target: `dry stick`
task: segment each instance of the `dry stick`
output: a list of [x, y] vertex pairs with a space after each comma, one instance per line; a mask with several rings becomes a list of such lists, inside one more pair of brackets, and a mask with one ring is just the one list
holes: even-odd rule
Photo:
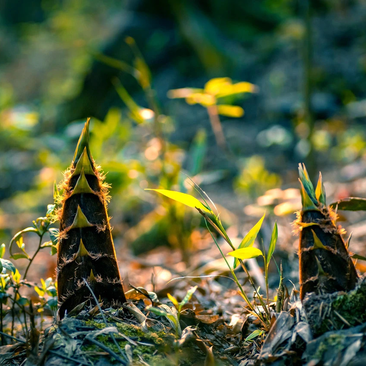
[[[269, 319], [270, 319], [270, 314], [267, 308], [254, 283], [252, 278], [249, 273], [244, 263], [240, 258], [239, 261], [249, 280], [253, 288], [257, 295], [259, 300]], [[230, 240], [227, 235], [225, 235], [221, 229], [207, 216], [205, 212], [204, 212], [200, 209], [196, 207], [196, 208], [199, 212], [215, 229], [231, 247], [233, 250], [237, 250], [236, 249]]]
[[[98, 301], [93, 291], [89, 285], [85, 278], [83, 278], [83, 280], [93, 297], [100, 312], [104, 321], [106, 325], [107, 323], [107, 321], [102, 310]], [[128, 361], [121, 348], [120, 347], [113, 334], [111, 333], [110, 335], [114, 342], [120, 352], [122, 356], [122, 357], [126, 360], [122, 362]], [[119, 356], [117, 355], [116, 355], [119, 359], [120, 360]], [[112, 351], [111, 351], [111, 352], [115, 353]], [[89, 337], [88, 339], [90, 340]], [[113, 357], [115, 357], [114, 355]]]

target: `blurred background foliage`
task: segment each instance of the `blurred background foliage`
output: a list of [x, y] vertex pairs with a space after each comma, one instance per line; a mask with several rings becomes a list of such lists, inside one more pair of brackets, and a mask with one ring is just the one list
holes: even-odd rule
[[[8, 242], [14, 233], [45, 212], [47, 204], [52, 202], [53, 184], [62, 180], [62, 173], [71, 162], [75, 145], [85, 119], [92, 116], [92, 154], [107, 174], [107, 181], [112, 185], [110, 210], [119, 259], [123, 261], [162, 245], [178, 250], [183, 268], [195, 267], [189, 252], [206, 241], [200, 217], [178, 205], [144, 191], [146, 187], [173, 189], [193, 192], [191, 177], [219, 204], [222, 217], [241, 236], [243, 223], [253, 216], [261, 216], [265, 207], [278, 216], [292, 213], [299, 205], [299, 196], [291, 187], [297, 187], [297, 163], [305, 160], [314, 180], [318, 168], [329, 173], [328, 191], [336, 197], [354, 194], [362, 195], [363, 182], [332, 189], [331, 180], [351, 182], [366, 176], [366, 133], [364, 127], [366, 112], [366, 35], [364, 28], [366, 17], [366, 3], [360, 0], [268, 0], [247, 2], [212, 0], [101, 1], [39, 0], [21, 3], [3, 0], [0, 5], [0, 241]], [[53, 271], [54, 262], [48, 259], [42, 268], [44, 278]]]

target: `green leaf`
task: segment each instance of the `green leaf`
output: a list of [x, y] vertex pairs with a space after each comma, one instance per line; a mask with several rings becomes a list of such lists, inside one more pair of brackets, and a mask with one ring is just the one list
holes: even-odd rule
[[334, 209], [338, 206], [338, 210], [353, 211], [366, 211], [366, 199], [362, 198], [354, 197], [351, 197], [340, 200], [331, 204], [330, 206]]
[[212, 211], [201, 203], [199, 200], [192, 196], [191, 195], [175, 191], [160, 189], [144, 189], [147, 190], [154, 191], [185, 205], [189, 207], [196, 208], [198, 208], [205, 212], [212, 213]]
[[181, 330], [179, 322], [177, 315], [177, 311], [174, 306], [172, 309], [168, 306], [164, 304], [158, 306], [158, 308], [156, 307], [150, 307], [147, 309], [157, 315], [166, 317], [170, 323], [174, 328], [178, 336], [181, 336]]
[[41, 248], [47, 248], [47, 247], [51, 248], [51, 255], [55, 255], [57, 252], [58, 246], [57, 242], [55, 245], [52, 241], [48, 241], [44, 243], [41, 246]]
[[[9, 249], [10, 257], [15, 259], [24, 258], [30, 259], [29, 255], [25, 252], [24, 248], [23, 237], [22, 239], [22, 234], [30, 232], [34, 232], [38, 234], [38, 230], [34, 227], [27, 227], [14, 235], [10, 242]], [[23, 253], [13, 253], [13, 247], [14, 243], [16, 243], [18, 247], [22, 252]]]
[[304, 164], [299, 164], [299, 175], [300, 179], [301, 189], [302, 202], [303, 210], [308, 210], [317, 209], [318, 201], [315, 195], [315, 193], [313, 185], [311, 181], [310, 180], [308, 173]]
[[30, 259], [30, 258], [27, 254], [21, 253], [17, 253], [12, 255], [11, 254], [10, 258], [15, 259], [15, 260], [24, 258], [25, 259]]
[[11, 261], [4, 259], [0, 258], [0, 273], [2, 272], [3, 268], [4, 268], [14, 273], [16, 272], [16, 269], [14, 265]]
[[246, 248], [241, 248], [234, 251], [228, 253], [228, 255], [230, 255], [236, 258], [241, 259], [243, 260], [257, 257], [261, 255], [263, 256], [263, 254], [261, 250], [257, 248], [253, 247], [250, 247]]
[[352, 258], [361, 260], [365, 260], [366, 262], [366, 257], [356, 254], [354, 254], [350, 257]]
[[156, 315], [161, 316], [167, 317], [168, 313], [161, 309], [156, 307], [150, 307], [147, 309]]
[[274, 252], [278, 237], [278, 229], [277, 222], [275, 222], [274, 227], [272, 233], [269, 249], [267, 255], [267, 267], [268, 267], [271, 260], [272, 256]]
[[186, 295], [182, 301], [179, 305], [178, 310], [180, 312], [184, 305], [188, 303], [192, 297], [194, 293], [197, 289], [197, 286], [193, 286], [190, 290], [189, 289]]
[[263, 331], [258, 329], [254, 331], [243, 341], [246, 342], [250, 341], [252, 340], [263, 334]]
[[[242, 241], [238, 247], [238, 249], [250, 247], [253, 245], [256, 238], [262, 225], [265, 215], [265, 213], [262, 217], [253, 227], [247, 234]], [[239, 262], [237, 258], [235, 258], [234, 263], [234, 268], [238, 267]]]
[[90, 118], [88, 118], [84, 125], [83, 129], [80, 135], [74, 155], [73, 159], [75, 166], [78, 161], [84, 150], [86, 147], [87, 154], [90, 159], [91, 155], [89, 147], [89, 132]]

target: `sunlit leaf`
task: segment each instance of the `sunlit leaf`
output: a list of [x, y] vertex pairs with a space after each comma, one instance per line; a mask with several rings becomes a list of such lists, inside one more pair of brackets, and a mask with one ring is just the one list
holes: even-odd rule
[[14, 281], [17, 283], [19, 283], [19, 282], [21, 278], [21, 276], [18, 270], [19, 269], [15, 269], [15, 271], [12, 276]]
[[338, 201], [331, 204], [330, 206], [334, 209], [338, 207], [338, 210], [355, 211], [366, 211], [366, 199], [362, 198], [354, 197], [350, 197]]
[[224, 78], [214, 78], [210, 80], [205, 84], [204, 91], [209, 94], [216, 95], [220, 93], [224, 93], [232, 84], [232, 83], [231, 79], [227, 77], [222, 77]]
[[34, 288], [37, 293], [40, 297], [43, 297], [45, 294], [46, 293], [37, 286], [34, 286]]
[[278, 237], [278, 229], [277, 222], [275, 222], [271, 237], [271, 239], [269, 249], [267, 255], [267, 266], [269, 266], [272, 256], [274, 252]]
[[215, 104], [216, 100], [212, 95], [205, 93], [193, 93], [186, 98], [186, 102], [189, 104], [193, 105], [194, 104], [200, 104], [205, 107], [207, 107], [211, 106]]
[[167, 293], [167, 296], [169, 299], [176, 307], [177, 308], [179, 307], [179, 303], [177, 299], [169, 293]]
[[[262, 225], [265, 215], [265, 213], [262, 217], [253, 227], [244, 238], [238, 247], [238, 249], [243, 248], [251, 247], [254, 243], [255, 240]], [[235, 257], [234, 264], [234, 268], [238, 267], [239, 262], [237, 258], [238, 257]]]
[[196, 208], [198, 208], [205, 212], [212, 213], [212, 211], [201, 203], [201, 202], [194, 197], [188, 194], [183, 193], [175, 191], [160, 189], [144, 189], [154, 191], [174, 200], [183, 204], [189, 207]]
[[242, 117], [244, 114], [244, 109], [238, 106], [226, 105], [218, 105], [217, 107], [218, 111], [218, 114], [230, 117], [237, 118]]
[[236, 258], [243, 260], [257, 257], [263, 255], [262, 251], [260, 249], [253, 247], [249, 247], [245, 248], [242, 248], [228, 253], [228, 255], [230, 255]]
[[321, 172], [319, 172], [319, 177], [318, 182], [316, 187], [315, 192], [316, 197], [319, 202], [325, 205], [326, 203], [326, 198], [325, 191], [323, 183], [322, 176]]
[[180, 312], [183, 307], [183, 306], [189, 302], [192, 297], [194, 293], [197, 289], [197, 286], [193, 286], [190, 290], [189, 289], [186, 295], [182, 301], [179, 305], [179, 310]]
[[232, 85], [221, 91], [215, 96], [218, 98], [224, 97], [237, 94], [246, 93], [252, 93], [257, 92], [258, 88], [257, 86], [248, 82], [241, 82], [233, 84]]

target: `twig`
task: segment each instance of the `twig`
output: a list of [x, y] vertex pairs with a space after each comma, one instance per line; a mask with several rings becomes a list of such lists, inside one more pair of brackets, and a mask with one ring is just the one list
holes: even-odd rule
[[20, 339], [10, 335], [1, 331], [0, 330], [0, 334], [3, 336], [5, 336], [12, 339], [17, 341], [21, 343], [25, 343], [27, 342]]
[[127, 362], [116, 354], [115, 352], [110, 349], [102, 343], [97, 341], [89, 336], [88, 335], [85, 339], [92, 343], [93, 343], [102, 349], [107, 352], [118, 361], [122, 363], [123, 365], [127, 365]]
[[49, 350], [49, 352], [62, 358], [66, 359], [70, 361], [72, 361], [80, 365], [92, 366], [91, 365], [91, 364], [68, 356], [64, 354], [53, 350]]

